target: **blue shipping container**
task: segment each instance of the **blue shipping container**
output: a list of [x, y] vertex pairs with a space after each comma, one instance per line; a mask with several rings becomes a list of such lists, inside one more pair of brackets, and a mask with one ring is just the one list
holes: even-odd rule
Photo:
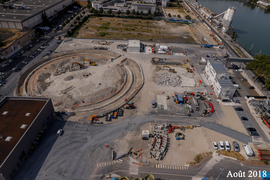
[[178, 104], [181, 104], [181, 106], [184, 102], [182, 96], [183, 95], [177, 94], [176, 98], [177, 97]]

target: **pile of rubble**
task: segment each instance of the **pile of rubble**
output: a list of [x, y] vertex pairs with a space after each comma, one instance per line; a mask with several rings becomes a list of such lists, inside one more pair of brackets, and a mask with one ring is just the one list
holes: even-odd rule
[[155, 125], [153, 131], [151, 140], [149, 144], [148, 145], [151, 151], [149, 153], [149, 158], [156, 158], [154, 159], [159, 160], [163, 159], [167, 151], [168, 133], [168, 129], [166, 125], [167, 124], [158, 124], [160, 125]]
[[180, 85], [182, 81], [181, 82], [181, 77], [179, 75], [167, 72], [164, 73], [160, 74], [156, 77], [156, 78], [155, 82], [159, 85], [173, 86], [174, 87]]

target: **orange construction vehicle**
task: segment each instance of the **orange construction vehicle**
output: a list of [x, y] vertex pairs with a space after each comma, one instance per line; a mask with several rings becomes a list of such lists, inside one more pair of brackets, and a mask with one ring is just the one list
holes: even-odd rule
[[89, 65], [94, 66], [96, 65], [96, 62], [94, 61], [92, 61], [88, 59], [84, 59], [83, 62], [84, 64], [86, 60], [87, 61], [89, 62]]
[[90, 117], [90, 121], [93, 122], [93, 121], [97, 121], [97, 115], [94, 115]]
[[128, 109], [134, 109], [134, 107], [135, 107], [133, 102], [132, 101], [128, 101], [130, 102], [123, 104], [123, 108]]

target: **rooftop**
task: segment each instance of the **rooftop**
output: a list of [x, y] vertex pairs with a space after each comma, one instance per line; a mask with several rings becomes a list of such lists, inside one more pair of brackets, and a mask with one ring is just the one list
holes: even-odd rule
[[0, 159], [0, 165], [2, 164], [16, 145], [24, 134], [28, 129], [39, 113], [47, 102], [46, 99], [29, 99], [25, 100], [25, 98], [6, 98], [0, 102], [1, 106], [0, 107]]
[[[12, 4], [17, 8], [14, 8], [10, 9], [7, 7], [6, 9], [1, 3], [0, 8], [0, 21], [9, 20], [7, 21], [21, 22], [51, 7], [52, 6], [61, 2], [65, 0], [38, 0], [40, 1], [34, 0], [19, 0]], [[18, 8], [19, 7], [24, 7], [22, 8]]]
[[131, 47], [139, 47], [140, 49], [140, 40], [129, 40], [128, 44], [130, 48]]
[[213, 68], [216, 72], [218, 74], [228, 74], [228, 72], [226, 68], [225, 67], [221, 62], [212, 60], [208, 60], [210, 64], [211, 64]]

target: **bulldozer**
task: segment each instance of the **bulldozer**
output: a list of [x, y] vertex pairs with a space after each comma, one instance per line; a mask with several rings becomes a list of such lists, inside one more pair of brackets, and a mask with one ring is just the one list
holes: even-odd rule
[[170, 69], [169, 70], [169, 72], [176, 73], [175, 69], [173, 69], [168, 66], [163, 66], [163, 69], [166, 68]]
[[92, 61], [88, 59], [84, 59], [83, 61], [84, 65], [86, 60], [87, 61], [89, 62], [89, 65], [94, 66], [96, 65], [96, 62], [94, 61]]
[[72, 62], [72, 69], [75, 63], [76, 64], [80, 66], [80, 69], [84, 68], [86, 66], [83, 64], [78, 63], [80, 62]]

